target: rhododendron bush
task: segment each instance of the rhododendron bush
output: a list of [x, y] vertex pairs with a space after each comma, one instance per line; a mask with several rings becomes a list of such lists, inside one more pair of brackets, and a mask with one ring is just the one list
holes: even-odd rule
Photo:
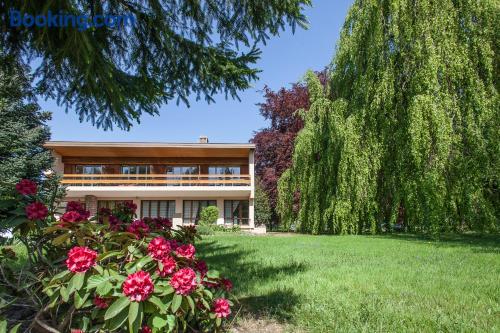
[[60, 272], [47, 282], [44, 291], [50, 298], [49, 307], [67, 306], [71, 321], [71, 328], [85, 332], [108, 331], [151, 332], [192, 331], [211, 332], [223, 330], [223, 321], [230, 317], [232, 304], [228, 296], [233, 284], [227, 279], [220, 277], [217, 272], [209, 270], [205, 262], [199, 258], [194, 242], [198, 237], [195, 227], [189, 226], [173, 229], [170, 219], [156, 218], [133, 219], [136, 208], [134, 204], [127, 202], [117, 206], [115, 210], [101, 209], [96, 219], [89, 219], [89, 214], [78, 203], [70, 202], [67, 206], [67, 210], [58, 221], [46, 229], [45, 233], [54, 235], [52, 243], [68, 250]]

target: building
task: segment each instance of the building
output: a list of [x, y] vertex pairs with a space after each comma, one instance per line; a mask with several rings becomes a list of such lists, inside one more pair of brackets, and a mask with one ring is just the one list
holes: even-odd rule
[[200, 137], [199, 143], [184, 144], [176, 143], [104, 142], [87, 142], [53, 141], [48, 142], [44, 145], [51, 150], [54, 156], [54, 171], [62, 175], [62, 183], [67, 186], [67, 200], [81, 201], [94, 216], [100, 207], [113, 208], [118, 202], [131, 201], [137, 205], [137, 217], [168, 217], [173, 221], [174, 226], [196, 224], [202, 209], [210, 205], [218, 206], [219, 212], [218, 224], [229, 226], [238, 225], [243, 229], [254, 229], [254, 144], [209, 143], [207, 137]]

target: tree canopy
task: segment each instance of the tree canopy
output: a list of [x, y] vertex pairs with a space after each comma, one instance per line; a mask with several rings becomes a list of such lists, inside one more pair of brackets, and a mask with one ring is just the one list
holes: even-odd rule
[[[326, 91], [311, 72], [307, 76], [311, 106], [305, 117], [305, 126], [296, 139], [292, 165], [281, 177], [279, 187], [280, 199], [278, 208], [286, 224], [297, 223], [298, 230], [311, 233], [370, 233], [398, 227], [411, 231], [437, 233], [444, 231], [498, 230], [500, 223], [499, 175], [500, 141], [498, 82], [499, 77], [498, 38], [499, 17], [497, 1], [461, 1], [357, 0], [353, 5], [344, 24], [331, 69], [330, 85]], [[299, 197], [299, 208], [296, 215], [292, 209], [297, 193]]]
[[0, 186], [0, 197], [13, 190], [13, 185], [23, 178], [38, 180], [42, 171], [51, 168], [52, 157], [49, 152], [42, 145], [51, 137], [46, 121], [50, 119], [50, 113], [41, 111], [39, 106], [36, 102], [32, 88], [28, 68], [17, 61], [15, 57], [5, 55], [0, 52], [0, 172], [2, 179]]
[[[85, 120], [107, 129], [115, 124], [121, 128], [128, 129], [135, 122], [139, 122], [142, 113], [157, 114], [160, 104], [174, 100], [188, 104], [188, 98], [191, 94], [212, 103], [214, 94], [219, 93], [236, 98], [238, 91], [248, 88], [252, 80], [256, 80], [259, 70], [253, 66], [261, 54], [257, 46], [287, 27], [306, 27], [306, 19], [302, 12], [304, 6], [310, 6], [310, 0], [267, 0], [234, 1], [224, 0], [184, 1], [170, 0], [163, 1], [117, 0], [96, 1], [80, 0], [42, 1], [7, 0], [0, 3], [0, 12], [3, 19], [1, 43], [4, 49], [25, 59], [41, 59], [36, 67], [37, 88], [40, 93], [48, 97], [56, 97], [61, 105], [74, 109], [79, 114], [81, 122]], [[80, 31], [77, 27], [62, 28], [48, 27], [9, 27], [9, 9], [15, 9], [31, 15], [45, 14], [49, 11], [85, 15], [92, 19], [95, 15], [134, 15], [135, 26], [91, 27]]]

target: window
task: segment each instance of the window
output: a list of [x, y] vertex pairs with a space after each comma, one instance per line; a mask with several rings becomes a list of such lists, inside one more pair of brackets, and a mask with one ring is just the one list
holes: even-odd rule
[[103, 172], [103, 166], [101, 165], [76, 165], [75, 168], [75, 173], [78, 174], [102, 174]]
[[175, 200], [141, 200], [141, 218], [146, 217], [162, 217], [172, 219], [175, 213]]
[[200, 217], [200, 214], [203, 208], [210, 206], [217, 206], [216, 200], [183, 200], [183, 224], [197, 224]]
[[[191, 166], [167, 166], [166, 171], [167, 175], [175, 175], [170, 177], [166, 178], [169, 180], [196, 180], [198, 179], [199, 171], [199, 166], [193, 165]], [[171, 185], [178, 186], [180, 185], [191, 186], [195, 184], [186, 183], [180, 182], [182, 183], [172, 184], [168, 184]], [[197, 175], [194, 177], [180, 177], [183, 175]], [[174, 176], [178, 174], [178, 177]]]
[[133, 202], [133, 200], [98, 200], [98, 209], [103, 208], [107, 208], [113, 210], [118, 204], [122, 204], [126, 202]]
[[212, 175], [240, 175], [240, 166], [210, 166], [209, 169], [209, 174]]
[[151, 169], [152, 169], [150, 165], [125, 165], [121, 167], [121, 173], [124, 174], [137, 175], [135, 174], [141, 175], [146, 174], [150, 174]]
[[224, 200], [224, 223], [232, 225], [249, 225], [249, 200]]

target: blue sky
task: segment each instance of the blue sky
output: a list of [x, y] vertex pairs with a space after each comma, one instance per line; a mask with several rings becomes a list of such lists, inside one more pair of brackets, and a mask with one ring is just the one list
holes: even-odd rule
[[313, 7], [305, 10], [311, 26], [308, 30], [296, 30], [295, 35], [289, 29], [268, 41], [267, 45], [261, 45], [262, 55], [256, 67], [262, 70], [260, 79], [253, 83], [253, 87], [240, 93], [241, 102], [219, 96], [215, 98], [216, 102], [209, 105], [204, 101], [193, 102], [190, 108], [173, 103], [162, 107], [158, 116], [143, 115], [140, 124], [135, 124], [129, 132], [116, 129], [110, 132], [95, 128], [89, 123], [80, 123], [76, 114], [71, 111], [67, 113], [53, 101], [40, 99], [39, 102], [43, 109], [53, 113], [53, 119], [49, 122], [53, 140], [111, 141], [195, 142], [200, 135], [207, 135], [211, 142], [246, 142], [253, 136], [253, 132], [267, 126], [266, 122], [260, 115], [256, 104], [263, 101], [262, 90], [265, 85], [278, 89], [300, 80], [308, 69], [320, 70], [329, 64], [333, 56], [340, 30], [352, 0], [313, 0]]

